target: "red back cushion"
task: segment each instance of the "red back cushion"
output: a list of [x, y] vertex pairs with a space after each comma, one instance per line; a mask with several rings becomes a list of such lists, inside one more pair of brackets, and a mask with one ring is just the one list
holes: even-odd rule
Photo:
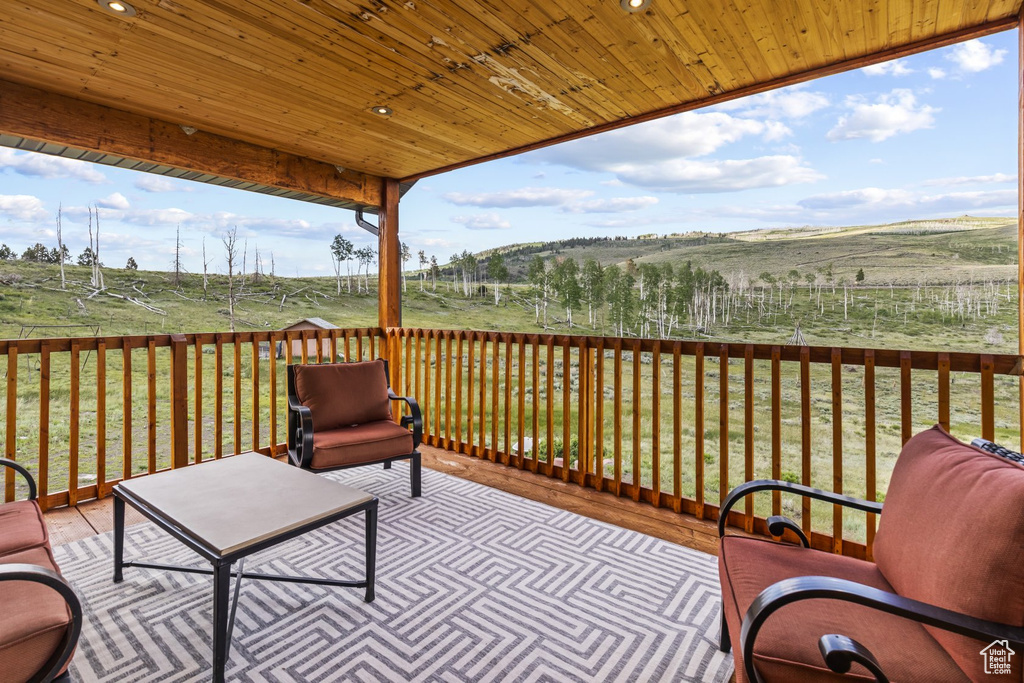
[[314, 430], [325, 430], [382, 420], [392, 419], [384, 363], [381, 359], [375, 361], [293, 366], [296, 394], [300, 402], [311, 410]]
[[[875, 561], [883, 575], [900, 595], [966, 614], [1019, 627], [1024, 625], [1024, 467], [956, 440], [938, 425], [909, 439], [898, 458], [887, 493], [874, 546]], [[973, 680], [983, 679], [983, 659], [979, 652], [987, 644], [932, 627], [928, 630]]]

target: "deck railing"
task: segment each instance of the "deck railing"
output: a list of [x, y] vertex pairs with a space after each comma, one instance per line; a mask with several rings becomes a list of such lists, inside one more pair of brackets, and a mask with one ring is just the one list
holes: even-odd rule
[[[106, 496], [118, 480], [247, 450], [278, 454], [284, 451], [284, 363], [389, 357], [395, 391], [417, 397], [423, 410], [426, 443], [706, 519], [717, 519], [718, 505], [732, 487], [754, 478], [780, 478], [872, 499], [882, 499], [899, 447], [915, 432], [938, 422], [961, 438], [979, 437], [1020, 443], [1018, 357], [1010, 355], [792, 346], [448, 330], [366, 328], [323, 331], [231, 333], [2, 341], [0, 353], [7, 356], [4, 453], [37, 468], [42, 505], [50, 507]], [[754, 533], [766, 533], [765, 516], [782, 513], [797, 519], [816, 547], [868, 558], [877, 520], [870, 514], [851, 515], [829, 505], [789, 499], [777, 493], [746, 501], [729, 522]], [[15, 478], [5, 480], [5, 499], [15, 496]]]

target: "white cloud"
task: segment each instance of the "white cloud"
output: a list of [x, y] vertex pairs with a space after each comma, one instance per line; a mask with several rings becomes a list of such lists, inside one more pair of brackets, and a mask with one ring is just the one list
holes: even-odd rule
[[640, 210], [657, 204], [659, 200], [652, 196], [638, 196], [634, 197], [624, 197], [604, 199], [596, 199], [579, 202], [575, 202], [564, 207], [563, 211], [574, 213], [620, 213]]
[[0, 214], [8, 218], [26, 221], [36, 221], [45, 219], [49, 216], [42, 201], [37, 197], [29, 195], [0, 195]]
[[742, 116], [770, 119], [800, 119], [831, 105], [828, 97], [825, 93], [806, 90], [807, 84], [799, 84], [790, 87], [769, 91], [724, 103], [713, 108], [722, 111], [738, 111]]
[[464, 206], [475, 206], [485, 208], [513, 208], [547, 206], [560, 206], [594, 195], [593, 191], [586, 190], [551, 188], [520, 188], [522, 189], [494, 192], [472, 193], [455, 192], [444, 194], [443, 198], [453, 204]]
[[1017, 181], [1017, 175], [997, 173], [996, 174], [975, 176], [964, 176], [934, 179], [923, 182], [922, 185], [927, 186], [946, 186], [959, 185], [982, 184], [990, 184], [1009, 183]]
[[134, 185], [137, 189], [151, 193], [163, 193], [181, 191], [191, 191], [191, 188], [184, 185], [184, 181], [176, 181], [172, 179], [156, 175], [143, 174], [135, 181]]
[[983, 42], [979, 39], [974, 39], [953, 46], [949, 53], [944, 57], [956, 64], [961, 71], [969, 73], [975, 73], [983, 71], [1002, 62], [1007, 53], [1006, 49], [994, 49], [988, 44]]
[[925, 128], [931, 128], [934, 124], [934, 113], [940, 110], [930, 106], [918, 103], [913, 93], [906, 89], [895, 89], [890, 93], [880, 95], [874, 103], [870, 103], [860, 96], [851, 96], [847, 98], [846, 105], [852, 112], [848, 115], [841, 116], [836, 125], [827, 135], [828, 140], [844, 140], [865, 138], [875, 142], [880, 142], [900, 133], [906, 133]]
[[874, 76], [889, 75], [897, 77], [908, 75], [915, 71], [908, 67], [904, 61], [900, 59], [867, 66], [862, 69], [863, 73], [869, 76]]
[[451, 218], [452, 222], [463, 225], [466, 229], [473, 230], [491, 230], [508, 229], [512, 227], [510, 222], [501, 218], [497, 213], [485, 213], [483, 214], [466, 215], [456, 216]]
[[864, 189], [851, 190], [817, 195], [802, 200], [797, 203], [801, 206], [810, 209], [827, 209], [846, 208], [871, 204], [877, 205], [884, 204], [889, 206], [906, 205], [912, 204], [913, 196], [909, 191], [899, 189], [863, 188]]
[[937, 80], [945, 78], [947, 74], [945, 70], [941, 68], [936, 67], [932, 67], [927, 70], [928, 75], [933, 79]]
[[92, 183], [101, 183], [106, 181], [106, 176], [98, 170], [93, 163], [72, 159], [16, 150], [8, 148], [0, 148], [0, 170], [6, 169], [23, 176], [39, 177], [47, 179], [72, 178]]
[[799, 157], [786, 155], [776, 155], [750, 159], [732, 160], [695, 160], [682, 158], [647, 164], [627, 163], [612, 166], [611, 170], [626, 183], [661, 191], [683, 193], [700, 193], [729, 192], [755, 188], [774, 187], [790, 184], [812, 182], [825, 177], [813, 169], [805, 165]]
[[126, 210], [130, 208], [130, 203], [124, 195], [118, 192], [116, 192], [103, 199], [96, 201], [99, 207], [122, 210]]

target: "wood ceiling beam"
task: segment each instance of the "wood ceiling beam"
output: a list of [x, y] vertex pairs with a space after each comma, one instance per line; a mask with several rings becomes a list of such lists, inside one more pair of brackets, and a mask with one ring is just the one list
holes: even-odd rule
[[410, 182], [470, 166], [532, 151], [684, 112], [691, 111], [752, 95], [872, 65], [1012, 29], [1018, 27], [1019, 17], [1011, 16], [1006, 18], [936, 36], [916, 42], [794, 73], [770, 80], [754, 83], [748, 86], [715, 94], [692, 101], [618, 120], [495, 153], [403, 177], [399, 182]]
[[349, 170], [341, 171], [331, 164], [218, 135], [199, 131], [188, 135], [179, 125], [84, 101], [0, 79], [0, 132], [14, 136], [96, 152], [313, 195], [347, 201], [369, 207], [381, 207], [382, 178]]

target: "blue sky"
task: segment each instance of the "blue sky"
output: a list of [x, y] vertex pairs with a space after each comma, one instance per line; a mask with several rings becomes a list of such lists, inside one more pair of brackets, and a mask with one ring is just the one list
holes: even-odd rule
[[[476, 251], [510, 243], [598, 235], [630, 235], [708, 230], [717, 232], [802, 225], [850, 225], [958, 215], [1015, 215], [1016, 205], [1017, 87], [1016, 35], [1013, 31], [693, 112], [421, 180], [401, 204], [402, 238], [415, 253], [421, 249], [443, 262], [462, 249]], [[130, 255], [145, 269], [167, 269], [173, 260], [174, 230], [180, 224], [187, 268], [201, 272], [204, 237], [211, 271], [225, 270], [221, 237], [234, 225], [252, 253], [258, 247], [268, 270], [272, 251], [278, 275], [330, 273], [328, 244], [340, 232], [361, 246], [374, 239], [355, 225], [353, 212], [0, 148], [0, 240], [20, 252], [36, 241], [53, 244], [57, 205], [64, 205], [64, 238], [76, 257], [88, 243], [85, 206], [99, 205], [103, 237], [101, 256], [106, 265], [121, 267]]]

